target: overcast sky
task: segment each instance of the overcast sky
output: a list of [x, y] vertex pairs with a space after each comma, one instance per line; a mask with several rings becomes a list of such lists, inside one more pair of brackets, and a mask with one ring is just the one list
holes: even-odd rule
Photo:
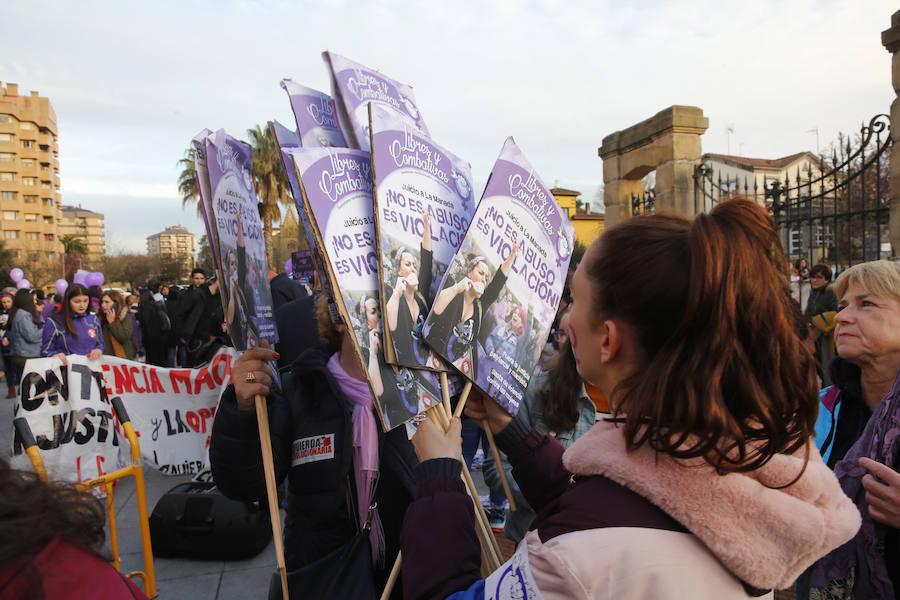
[[589, 201], [602, 181], [602, 163], [596, 153], [603, 137], [676, 104], [699, 106], [709, 120], [702, 151], [772, 158], [816, 148], [815, 128], [825, 148], [840, 132], [857, 132], [861, 122], [891, 108], [890, 56], [880, 43], [880, 31], [889, 28], [893, 3], [883, 0], [834, 2], [685, 0], [680, 2], [546, 0], [526, 3], [514, 0], [434, 2], [293, 1], [176, 2], [53, 2], [4, 0], [0, 28], [0, 81], [18, 83], [23, 95], [34, 89], [50, 99], [58, 116], [62, 201], [105, 213], [109, 251], [146, 251], [145, 237], [174, 224], [184, 224], [199, 237], [204, 228], [193, 209], [182, 210], [176, 186], [178, 161], [192, 136], [202, 128], [223, 128], [243, 139], [248, 128], [275, 119], [294, 127], [289, 101], [278, 83], [283, 76], [325, 92], [330, 88], [320, 51], [329, 49], [413, 86], [420, 109], [436, 142], [471, 162], [476, 180], [484, 183], [506, 137], [512, 134], [546, 184], [581, 190]]

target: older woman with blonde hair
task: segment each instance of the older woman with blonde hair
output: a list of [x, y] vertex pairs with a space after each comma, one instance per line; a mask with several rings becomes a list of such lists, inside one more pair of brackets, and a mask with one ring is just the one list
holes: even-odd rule
[[842, 273], [836, 281], [835, 288], [839, 301], [835, 332], [838, 355], [829, 365], [834, 385], [822, 390], [820, 411], [816, 429], [816, 441], [824, 460], [833, 469], [845, 493], [855, 502], [863, 517], [862, 527], [853, 540], [822, 559], [812, 570], [812, 598], [843, 598], [892, 599], [900, 596], [900, 472], [900, 327], [900, 263], [881, 260], [857, 265]]

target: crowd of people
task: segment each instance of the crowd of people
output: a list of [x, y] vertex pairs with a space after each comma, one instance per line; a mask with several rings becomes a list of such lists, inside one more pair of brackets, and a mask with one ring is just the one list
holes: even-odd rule
[[130, 360], [143, 360], [152, 365], [167, 367], [192, 367], [207, 362], [221, 345], [231, 345], [224, 326], [224, 316], [215, 277], [208, 281], [203, 269], [195, 268], [191, 275], [191, 286], [185, 289], [170, 283], [150, 282], [137, 290], [137, 294], [124, 294], [118, 290], [71, 283], [63, 293], [47, 296], [40, 290], [4, 288], [0, 295], [0, 374], [6, 378], [8, 398], [15, 398], [25, 361], [31, 358], [77, 354], [98, 358], [102, 353]]
[[[267, 396], [276, 479], [287, 484], [284, 545], [291, 597], [378, 598], [399, 552], [403, 570], [390, 598], [743, 598], [772, 597], [772, 589], [791, 589], [801, 600], [900, 599], [900, 263], [886, 260], [854, 265], [835, 278], [829, 265], [797, 265], [812, 289], [804, 307], [791, 295], [791, 271], [768, 213], [750, 200], [735, 199], [693, 219], [663, 214], [638, 216], [609, 229], [591, 245], [569, 279], [547, 345], [533, 352], [538, 366], [515, 418], [477, 390], [471, 392], [462, 421], [454, 417], [448, 429], [423, 420], [410, 440], [404, 427], [382, 432], [367, 379], [346, 325], [329, 309], [327, 291], [285, 299], [275, 312], [282, 343], [277, 349], [263, 344], [239, 355], [215, 416], [209, 450], [213, 477], [224, 494], [246, 501], [265, 500], [266, 489], [253, 398]], [[195, 272], [193, 288], [180, 295], [170, 287], [142, 289], [136, 309], [114, 292], [100, 292], [93, 310], [90, 290], [73, 284], [48, 315], [29, 291], [2, 297], [5, 336], [19, 336], [7, 353], [6, 372], [31, 355], [144, 351], [148, 359], [190, 364], [223, 339], [218, 287]], [[518, 510], [507, 513], [504, 534], [518, 546], [506, 565], [485, 576], [471, 501], [460, 477], [463, 459], [471, 458], [474, 437], [488, 427], [501, 451], [499, 464], [485, 451], [484, 478], [495, 496], [502, 494], [499, 473], [506, 473]], [[504, 307], [492, 313], [489, 330], [480, 314], [470, 322], [513, 352], [529, 327], [517, 305], [496, 291]], [[45, 569], [50, 533], [29, 551], [35, 569]], [[328, 452], [302, 453], [306, 445], [327, 440]], [[97, 540], [77, 539], [66, 542], [90, 551]], [[273, 388], [275, 361], [281, 368], [281, 390]], [[279, 578], [273, 578], [269, 597], [280, 597]], [[358, 310], [378, 312], [363, 299]], [[270, 281], [276, 298], [280, 281]]]

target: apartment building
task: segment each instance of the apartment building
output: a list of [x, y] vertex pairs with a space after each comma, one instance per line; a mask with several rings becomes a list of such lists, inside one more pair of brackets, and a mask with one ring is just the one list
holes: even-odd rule
[[49, 100], [32, 91], [27, 95], [20, 95], [17, 83], [0, 84], [0, 237], [16, 258], [25, 261], [35, 261], [41, 257], [55, 259], [62, 254], [59, 227], [61, 215], [57, 125], [55, 112]]
[[183, 272], [189, 272], [193, 265], [195, 246], [194, 235], [188, 231], [186, 227], [178, 225], [168, 227], [163, 231], [147, 237], [147, 246], [148, 254], [162, 258], [174, 258], [181, 263]]
[[80, 206], [62, 206], [59, 233], [60, 237], [67, 235], [73, 235], [85, 242], [87, 252], [84, 258], [84, 268], [100, 270], [102, 259], [105, 255], [105, 237], [104, 214], [84, 209]]

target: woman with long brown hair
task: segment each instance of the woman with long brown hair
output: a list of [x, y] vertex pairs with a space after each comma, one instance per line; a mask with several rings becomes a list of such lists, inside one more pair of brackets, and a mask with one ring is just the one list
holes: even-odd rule
[[[34, 294], [28, 289], [19, 289], [14, 296], [12, 309], [10, 313], [8, 337], [10, 338], [10, 356], [14, 367], [13, 372], [17, 378], [21, 378], [24, 371], [25, 362], [30, 358], [37, 358], [40, 354], [40, 345], [42, 337], [43, 321], [36, 306]], [[14, 379], [13, 383], [18, 387], [19, 381]]]
[[488, 400], [471, 399], [466, 412], [494, 430], [498, 446], [507, 453], [519, 486], [538, 516], [509, 563], [482, 581], [472, 508], [459, 479], [459, 422], [454, 420], [447, 433], [424, 421], [412, 439], [422, 464], [417, 468], [417, 498], [408, 510], [402, 535], [405, 599], [440, 598], [465, 590], [462, 598], [538, 591], [546, 598], [748, 598], [789, 586], [814, 560], [853, 537], [861, 518], [810, 441], [818, 407], [813, 355], [797, 334], [802, 315], [790, 296], [783, 253], [770, 216], [754, 202], [734, 199], [691, 221], [679, 215], [658, 214], [633, 218], [609, 230], [588, 249], [573, 278], [569, 335], [580, 376], [605, 392], [614, 413], [565, 450], [555, 439], [523, 426]]
[[100, 320], [102, 328], [105, 349], [104, 354], [112, 355], [130, 360], [134, 360], [136, 352], [135, 344], [133, 338], [134, 329], [133, 325], [134, 320], [124, 299], [120, 293], [114, 290], [105, 290], [102, 294], [100, 300]]
[[72, 354], [86, 355], [91, 360], [99, 359], [103, 352], [104, 345], [101, 325], [96, 316], [89, 311], [90, 301], [87, 288], [81, 284], [73, 283], [66, 290], [60, 309], [46, 320], [42, 334], [41, 357], [51, 356], [59, 358], [66, 364], [66, 356]]

